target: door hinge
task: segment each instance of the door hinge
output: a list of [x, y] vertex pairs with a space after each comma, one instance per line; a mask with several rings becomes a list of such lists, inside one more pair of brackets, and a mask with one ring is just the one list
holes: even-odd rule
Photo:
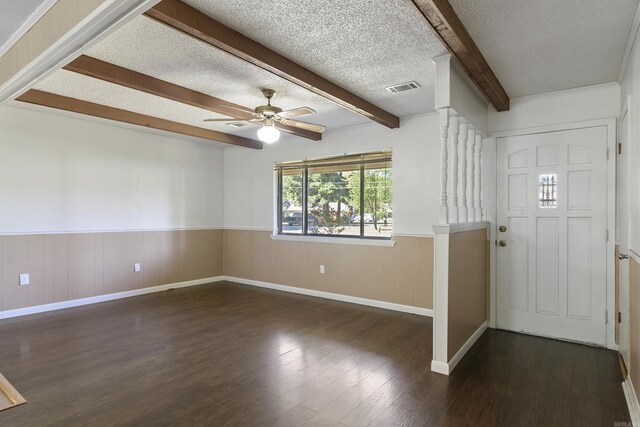
[[619, 142], [617, 145], [618, 150], [618, 154], [622, 154], [622, 143]]
[[621, 323], [622, 321], [621, 312], [618, 312], [618, 323]]
[[605, 310], [605, 324], [608, 324], [608, 310]]
[[607, 228], [605, 231], [605, 239], [608, 243], [609, 239], [609, 231]]
[[606, 152], [606, 159], [609, 160], [610, 156], [610, 151], [609, 147], [607, 147]]

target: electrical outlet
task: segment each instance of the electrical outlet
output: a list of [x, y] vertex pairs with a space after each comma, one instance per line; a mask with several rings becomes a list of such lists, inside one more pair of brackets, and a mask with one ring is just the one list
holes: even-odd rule
[[20, 274], [19, 278], [19, 282], [21, 286], [25, 285], [29, 285], [30, 281], [29, 274], [27, 273], [23, 273], [25, 274]]
[[134, 266], [134, 272], [140, 272], [141, 270], [141, 264], [139, 263], [135, 263]]
[[324, 265], [320, 265], [320, 273], [323, 274], [325, 273], [325, 267]]

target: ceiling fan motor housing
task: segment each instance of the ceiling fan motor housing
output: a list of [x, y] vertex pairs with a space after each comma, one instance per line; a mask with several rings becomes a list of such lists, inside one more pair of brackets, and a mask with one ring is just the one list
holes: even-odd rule
[[275, 91], [271, 89], [263, 89], [262, 91], [263, 95], [267, 98], [267, 105], [258, 106], [254, 110], [256, 114], [261, 115], [265, 117], [270, 118], [283, 111], [282, 109], [271, 105], [271, 98], [275, 95]]
[[259, 115], [262, 115], [266, 117], [271, 117], [283, 111], [281, 108], [275, 106], [269, 105], [262, 105], [264, 106], [259, 106], [255, 108], [255, 113]]

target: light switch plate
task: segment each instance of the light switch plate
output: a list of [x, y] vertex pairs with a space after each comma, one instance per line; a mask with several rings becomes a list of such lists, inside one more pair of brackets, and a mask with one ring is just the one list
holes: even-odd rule
[[140, 272], [141, 270], [141, 264], [139, 263], [135, 263], [134, 266], [134, 272]]
[[324, 265], [320, 265], [320, 273], [323, 274], [325, 273], [325, 267]]
[[28, 272], [23, 274], [20, 274], [20, 284], [21, 286], [25, 285], [29, 285], [30, 281]]

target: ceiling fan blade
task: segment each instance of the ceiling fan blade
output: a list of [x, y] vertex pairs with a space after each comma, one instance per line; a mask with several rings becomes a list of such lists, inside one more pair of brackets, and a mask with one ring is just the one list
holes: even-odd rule
[[251, 121], [247, 119], [243, 119], [231, 118], [229, 119], [205, 119], [202, 121], [207, 122], [227, 122], [246, 121]]
[[285, 117], [292, 117], [309, 114], [313, 114], [317, 112], [316, 111], [309, 107], [300, 107], [293, 109], [284, 111], [280, 114], [284, 116]]
[[224, 104], [220, 104], [226, 108], [228, 108], [232, 109], [246, 113], [249, 113], [254, 114], [254, 111], [248, 108], [245, 108], [245, 107], [228, 104], [222, 103]]
[[295, 120], [290, 119], [286, 119], [280, 122], [284, 124], [316, 132], [323, 132], [326, 130], [326, 126], [322, 125], [316, 124]]

